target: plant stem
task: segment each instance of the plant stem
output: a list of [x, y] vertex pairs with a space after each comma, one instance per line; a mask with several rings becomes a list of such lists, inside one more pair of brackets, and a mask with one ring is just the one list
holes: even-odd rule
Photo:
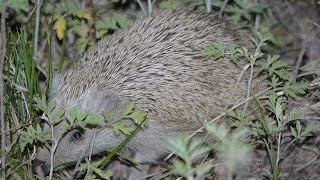
[[282, 156], [288, 148], [297, 140], [296, 138], [292, 140], [285, 148], [281, 153]]
[[206, 5], [207, 13], [210, 13], [212, 10], [211, 4], [211, 0], [206, 0]]
[[53, 162], [54, 158], [54, 154], [57, 148], [58, 144], [60, 140], [61, 139], [55, 139], [53, 129], [53, 125], [50, 125], [51, 130], [51, 134], [53, 141], [53, 146], [51, 147], [50, 156], [50, 167], [49, 180], [52, 180], [53, 174], [53, 169], [54, 167]]
[[6, 52], [6, 21], [5, 17], [7, 1], [3, 0], [2, 2], [1, 19], [1, 30], [0, 37], [1, 35], [0, 46], [1, 49], [0, 54], [0, 108], [1, 138], [1, 161], [2, 177], [5, 178], [6, 176], [6, 153], [5, 149], [6, 145], [6, 132], [4, 114], [5, 109], [4, 104], [4, 72], [3, 74], [4, 68], [4, 64]]
[[38, 43], [39, 32], [40, 16], [40, 11], [42, 3], [42, 0], [37, 0], [37, 4], [35, 20], [35, 26], [34, 43], [33, 55], [35, 60], [37, 61]]
[[153, 2], [152, 4], [151, 0], [148, 0], [148, 15], [150, 16], [152, 13], [152, 6]]
[[146, 11], [142, 2], [140, 1], [142, 0], [136, 0], [140, 7], [143, 12], [143, 13], [147, 18], [148, 15]]
[[222, 12], [223, 14], [224, 9], [228, 2], [228, 0], [225, 0], [220, 10], [218, 15], [220, 19], [222, 16]]

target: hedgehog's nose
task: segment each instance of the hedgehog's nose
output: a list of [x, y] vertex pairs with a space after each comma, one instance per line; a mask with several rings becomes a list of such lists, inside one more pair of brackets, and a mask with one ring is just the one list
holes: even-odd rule
[[37, 175], [39, 179], [40, 180], [45, 180], [45, 177], [48, 171], [47, 166], [45, 162], [37, 159], [35, 159], [32, 163], [32, 165], [33, 173]]

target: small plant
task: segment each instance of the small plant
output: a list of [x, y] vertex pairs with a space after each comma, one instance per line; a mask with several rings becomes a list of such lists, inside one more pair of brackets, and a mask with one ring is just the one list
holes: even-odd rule
[[176, 154], [179, 158], [180, 159], [175, 159], [173, 162], [172, 172], [177, 175], [184, 177], [188, 180], [203, 179], [206, 174], [207, 173], [208, 173], [213, 166], [212, 165], [208, 163], [202, 164], [194, 164], [194, 161], [201, 157], [201, 155], [205, 154], [212, 150], [213, 149], [209, 146], [202, 143], [205, 143], [200, 139], [194, 139], [191, 141], [189, 141], [187, 136], [185, 135], [181, 135], [176, 138], [169, 141], [169, 149]]
[[[238, 130], [251, 129], [250, 133], [250, 137], [256, 140], [256, 144], [263, 144], [266, 148], [269, 154], [270, 161], [272, 165], [272, 169], [268, 176], [273, 179], [281, 179], [281, 171], [279, 165], [283, 153], [296, 141], [310, 135], [311, 132], [314, 128], [314, 126], [309, 124], [304, 127], [301, 124], [302, 114], [294, 110], [288, 111], [285, 104], [286, 97], [297, 97], [297, 96], [305, 93], [308, 86], [308, 82], [302, 81], [293, 84], [293, 76], [286, 69], [287, 64], [280, 60], [279, 55], [269, 55], [267, 56], [261, 52], [261, 48], [266, 45], [267, 38], [263, 38], [258, 32], [258, 40], [254, 40], [256, 47], [255, 52], [251, 52], [247, 49], [243, 47], [238, 47], [234, 44], [224, 45], [218, 42], [214, 42], [210, 47], [204, 49], [204, 55], [211, 59], [216, 61], [222, 58], [229, 59], [236, 64], [238, 63], [239, 59], [243, 59], [249, 62], [250, 66], [250, 76], [248, 82], [248, 89], [247, 98], [250, 99], [251, 83], [254, 77], [265, 74], [268, 76], [269, 82], [269, 89], [267, 92], [269, 99], [264, 107], [257, 97], [253, 97], [253, 98], [257, 108], [255, 115], [247, 115], [246, 111], [249, 101], [247, 101], [243, 110], [237, 109], [233, 111], [227, 111], [227, 116], [232, 117], [231, 127], [234, 127]], [[282, 136], [283, 132], [288, 130], [290, 128], [293, 139], [285, 148], [282, 148]], [[213, 126], [210, 128], [206, 128], [211, 135], [214, 135], [212, 129], [218, 130], [220, 127]], [[274, 118], [277, 123], [275, 124], [269, 121], [266, 121], [266, 117]], [[216, 134], [217, 139], [222, 142], [224, 141], [223, 137]], [[223, 145], [218, 146], [215, 150], [219, 152], [219, 149], [223, 149]], [[227, 134], [227, 132], [222, 129], [220, 134]], [[223, 151], [220, 152], [226, 152], [228, 148]], [[276, 142], [276, 146], [272, 145]]]
[[212, 144], [206, 144], [202, 139], [198, 138], [194, 138], [190, 140], [186, 135], [181, 135], [176, 138], [169, 141], [169, 149], [180, 158], [173, 160], [173, 166], [171, 172], [177, 175], [184, 177], [188, 180], [193, 180], [204, 179], [205, 175], [207, 175], [214, 166], [212, 163], [208, 162], [200, 163], [196, 163], [204, 154], [208, 154], [209, 152], [214, 151], [219, 158], [223, 163], [219, 165], [227, 166], [228, 170], [228, 179], [232, 179], [235, 170], [237, 165], [247, 160], [245, 155], [249, 152], [251, 148], [249, 144], [245, 143], [245, 139], [248, 135], [248, 130], [243, 128], [242, 129], [238, 129], [229, 136], [230, 129], [226, 128], [225, 124], [218, 125], [216, 124], [206, 124], [205, 128], [209, 135], [209, 139], [215, 138], [216, 143]]

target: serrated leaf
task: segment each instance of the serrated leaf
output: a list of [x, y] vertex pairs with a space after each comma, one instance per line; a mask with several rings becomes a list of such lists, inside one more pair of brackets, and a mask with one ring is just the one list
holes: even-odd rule
[[216, 137], [220, 140], [223, 140], [229, 131], [229, 129], [223, 124], [217, 125], [207, 124], [206, 123], [205, 128], [212, 136]]
[[85, 128], [87, 124], [86, 121], [76, 121], [75, 125], [76, 123], [76, 126], [78, 126], [83, 129]]
[[56, 112], [55, 110], [54, 114], [52, 118], [51, 116], [52, 124], [55, 125], [61, 122], [63, 119], [62, 117], [64, 113], [64, 111], [60, 109], [56, 109]]
[[216, 60], [220, 58], [224, 57], [225, 54], [224, 45], [220, 43], [216, 42], [214, 42], [211, 46], [204, 48], [203, 53], [204, 55], [213, 59], [214, 60]]
[[282, 106], [279, 100], [278, 102], [277, 100], [275, 112], [276, 117], [278, 120], [282, 120], [283, 115], [283, 111]]
[[288, 121], [298, 120], [302, 118], [303, 116], [304, 115], [300, 112], [296, 111], [296, 109], [291, 110], [293, 111], [289, 111], [288, 116]]
[[203, 146], [199, 147], [190, 154], [190, 159], [194, 159], [204, 154], [209, 152], [211, 149], [210, 147], [206, 146]]
[[25, 130], [21, 132], [21, 137], [20, 135], [19, 143], [21, 151], [23, 151], [28, 144], [32, 145], [33, 144], [38, 141], [39, 142], [43, 142], [50, 140], [51, 138], [50, 134], [46, 131], [45, 131], [41, 128], [39, 124], [34, 128], [32, 125], [31, 127], [31, 125], [25, 129]]
[[188, 139], [186, 135], [185, 135], [182, 134], [177, 137], [169, 140], [168, 143], [168, 147], [171, 151], [175, 152], [175, 154], [183, 159], [185, 159], [189, 157], [189, 155], [187, 151], [188, 145]]
[[86, 9], [78, 9], [74, 11], [72, 11], [72, 15], [81, 19], [85, 19], [90, 23], [94, 22], [93, 21], [93, 20], [90, 10]]
[[66, 114], [66, 118], [67, 122], [71, 125], [74, 124], [77, 116], [77, 111], [76, 107], [75, 107], [71, 108], [71, 110]]
[[117, 30], [121, 28], [123, 28], [127, 26], [127, 19], [125, 16], [121, 15], [117, 15], [113, 17], [105, 17], [100, 20], [99, 20], [95, 23], [96, 27], [97, 37], [99, 38], [106, 34], [108, 31], [109, 30]]
[[87, 124], [89, 124], [93, 126], [98, 126], [100, 124], [100, 120], [97, 116], [93, 115], [89, 115], [86, 119]]
[[297, 137], [297, 133], [295, 129], [291, 126], [290, 125], [291, 133], [295, 138]]
[[60, 127], [60, 132], [65, 133], [72, 127], [72, 125], [67, 123], [66, 121], [63, 121]]
[[85, 158], [85, 162], [81, 163], [80, 166], [75, 170], [79, 172], [84, 171], [90, 166], [90, 162], [88, 158], [86, 156]]
[[173, 167], [172, 171], [177, 174], [180, 175], [184, 175], [188, 170], [187, 165], [182, 161], [178, 159], [177, 159], [173, 161]]
[[119, 135], [121, 132], [126, 135], [130, 135], [131, 133], [132, 131], [133, 133], [134, 128], [128, 126], [124, 123], [115, 123], [117, 124], [113, 124], [112, 127], [115, 134], [115, 135]]
[[213, 167], [213, 165], [206, 163], [208, 164], [201, 164], [198, 166], [196, 168], [195, 172], [197, 177], [201, 177], [208, 173]]
[[87, 180], [98, 180], [98, 177], [95, 177], [97, 176], [91, 173], [89, 173], [87, 174], [86, 175], [84, 179]]
[[47, 112], [50, 114], [52, 112], [56, 105], [54, 101], [50, 101], [47, 106]]
[[79, 121], [83, 121], [85, 119], [89, 116], [89, 112], [91, 111], [87, 110], [82, 110], [77, 116], [77, 120]]
[[300, 121], [297, 121], [296, 124], [297, 134], [300, 135], [301, 133], [302, 126], [301, 125]]
[[[21, 11], [20, 10], [27, 12], [28, 11], [30, 7], [29, 5], [29, 1], [25, 0], [8, 0], [7, 3], [8, 6], [13, 9], [17, 11]], [[2, 0], [0, 0], [0, 7], [2, 10]]]
[[91, 167], [96, 174], [101, 178], [103, 179], [110, 180], [113, 174], [112, 171], [108, 170], [105, 172], [100, 169], [95, 167]]
[[146, 120], [145, 122], [147, 114], [144, 112], [140, 111], [136, 111], [132, 113], [129, 115], [125, 117], [128, 118], [129, 118], [133, 120], [136, 125], [140, 125], [143, 129], [144, 128], [146, 124]]
[[160, 10], [161, 9], [168, 10], [172, 10], [177, 8], [177, 4], [175, 0], [168, 0], [164, 1], [161, 1], [159, 5]]
[[127, 16], [120, 15], [116, 15], [115, 18], [117, 23], [120, 27], [122, 29], [126, 27], [127, 27], [128, 23], [128, 21], [126, 17]]
[[92, 44], [92, 40], [91, 42], [90, 39], [86, 37], [82, 37], [77, 41], [76, 45], [76, 49], [80, 52], [78, 53], [83, 54], [88, 48], [92, 46], [93, 42]]
[[66, 29], [66, 20], [63, 16], [59, 16], [61, 17], [58, 17], [55, 23], [54, 28], [56, 31], [57, 36], [59, 40], [62, 40], [64, 38], [64, 34]]
[[135, 103], [134, 102], [130, 102], [125, 108], [122, 112], [121, 117], [123, 118], [127, 118], [125, 117], [132, 113], [135, 107]]
[[304, 81], [300, 82], [299, 82], [295, 84], [292, 84], [292, 82], [286, 82], [283, 88], [283, 90], [285, 94], [286, 95], [291, 97], [295, 97], [300, 94], [305, 94], [306, 90], [308, 86], [308, 83]]
[[111, 125], [113, 120], [113, 114], [110, 112], [106, 112], [104, 114], [103, 112], [103, 116], [105, 121], [108, 125]]
[[46, 99], [45, 95], [40, 96], [42, 97], [37, 97], [34, 99], [35, 103], [35, 107], [36, 107], [40, 110], [44, 112], [48, 113], [47, 110], [48, 109], [47, 106]]

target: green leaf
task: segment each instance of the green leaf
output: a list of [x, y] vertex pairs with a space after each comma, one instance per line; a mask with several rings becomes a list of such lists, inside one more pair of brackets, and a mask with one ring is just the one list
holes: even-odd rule
[[288, 121], [290, 121], [302, 119], [303, 115], [301, 112], [296, 111], [296, 109], [291, 110], [293, 111], [289, 111], [288, 116]]
[[94, 22], [93, 21], [93, 19], [91, 13], [89, 9], [75, 9], [75, 10], [71, 12], [73, 16], [77, 17], [81, 19], [85, 19], [90, 23]]
[[195, 173], [196, 171], [196, 176], [198, 177], [202, 177], [210, 171], [213, 167], [213, 165], [211, 164], [205, 163], [207, 164], [201, 164], [198, 166], [196, 168]]
[[60, 132], [62, 132], [62, 134], [67, 132], [72, 126], [72, 124], [70, 124], [65, 121], [63, 121], [60, 127]]
[[47, 106], [47, 112], [50, 113], [53, 111], [56, 106], [55, 102], [54, 101], [50, 101]]
[[[197, 158], [202, 155], [209, 152], [210, 150], [211, 152], [211, 148], [208, 146], [201, 146], [197, 148], [190, 154], [190, 159], [194, 159]], [[194, 142], [194, 141], [195, 140], [191, 141]]]
[[237, 62], [237, 61], [242, 55], [240, 50], [239, 52], [240, 48], [238, 48], [233, 42], [229, 44], [229, 47], [230, 57], [233, 62]]
[[113, 124], [112, 127], [115, 134], [115, 135], [119, 135], [121, 132], [126, 135], [130, 135], [133, 131], [134, 129], [135, 128], [129, 127], [124, 123], [115, 123], [117, 124]]
[[46, 98], [44, 94], [40, 97], [35, 97], [34, 99], [35, 103], [35, 107], [36, 107], [40, 110], [47, 113], [47, 114], [50, 113], [46, 110], [48, 110], [46, 100]]
[[305, 94], [306, 91], [308, 87], [309, 83], [304, 81], [302, 81], [295, 84], [292, 84], [292, 82], [286, 82], [283, 88], [283, 90], [285, 94], [286, 95], [292, 97], [296, 97], [298, 95]]
[[126, 116], [125, 118], [129, 118], [133, 120], [135, 124], [140, 125], [141, 125], [142, 128], [144, 128], [146, 124], [146, 120], [145, 122], [147, 114], [144, 112], [140, 111], [136, 111], [132, 113], [131, 114]]
[[134, 102], [130, 102], [125, 108], [122, 112], [121, 117], [122, 118], [127, 118], [125, 117], [132, 113], [135, 107], [135, 103]]
[[220, 140], [223, 140], [229, 131], [229, 130], [224, 124], [216, 125], [211, 124], [207, 124], [206, 123], [205, 128], [212, 136], [216, 137]]
[[77, 120], [80, 121], [81, 121], [85, 120], [88, 116], [90, 111], [88, 110], [82, 110], [77, 116]]
[[56, 31], [57, 37], [60, 39], [58, 40], [62, 40], [64, 37], [64, 35], [66, 27], [66, 20], [63, 16], [59, 16], [61, 17], [58, 17], [55, 23], [54, 28]]
[[99, 20], [95, 23], [96, 26], [97, 38], [100, 38], [105, 35], [108, 31], [109, 30], [118, 30], [118, 29], [126, 27], [128, 23], [127, 24], [127, 20], [126, 16], [121, 15], [117, 15], [113, 17], [104, 17], [103, 19]]
[[113, 120], [113, 114], [110, 112], [107, 112], [103, 113], [103, 115], [104, 119], [108, 125], [111, 125]]
[[175, 152], [176, 155], [185, 160], [189, 158], [188, 149], [188, 139], [186, 135], [182, 134], [181, 134], [177, 136], [179, 137], [173, 138], [175, 139], [170, 139], [168, 142], [168, 147], [171, 151]]
[[160, 9], [169, 10], [177, 9], [177, 4], [175, 0], [164, 0], [166, 1], [161, 1], [159, 5], [159, 7]]
[[55, 125], [59, 123], [63, 120], [62, 116], [64, 115], [64, 111], [60, 109], [56, 109], [56, 111], [55, 111], [53, 116], [51, 117], [52, 125]]
[[117, 23], [122, 30], [124, 28], [127, 27], [128, 23], [128, 21], [126, 17], [127, 16], [121, 15], [117, 15], [114, 17]]
[[113, 175], [112, 171], [108, 170], [105, 172], [100, 169], [95, 167], [90, 167], [92, 168], [94, 173], [96, 173], [99, 177], [103, 179], [110, 180]]
[[21, 135], [19, 139], [19, 143], [21, 151], [23, 151], [28, 144], [32, 145], [33, 144], [37, 142], [41, 142], [44, 143], [47, 141], [51, 140], [51, 134], [47, 131], [43, 130], [40, 126], [41, 125], [37, 125], [35, 129], [31, 124], [30, 126], [25, 129], [25, 130], [21, 132]]
[[291, 126], [290, 125], [291, 133], [296, 139], [298, 136], [298, 135], [295, 129]]
[[100, 123], [100, 118], [94, 115], [91, 115], [87, 116], [86, 120], [87, 124], [89, 124], [93, 126], [98, 126]]
[[225, 54], [224, 45], [218, 42], [214, 42], [211, 46], [204, 48], [203, 53], [206, 56], [213, 59], [214, 60], [216, 60], [220, 58], [224, 57]]
[[186, 172], [188, 172], [188, 168], [186, 164], [182, 161], [178, 159], [177, 159], [173, 161], [173, 167], [172, 171], [177, 174], [180, 175], [185, 175]]
[[[29, 1], [27, 0], [8, 0], [7, 3], [8, 6], [13, 9], [17, 11], [21, 11], [20, 10], [27, 12], [28, 11], [30, 7], [29, 5]], [[0, 0], [0, 7], [2, 10], [2, 0]]]
[[299, 135], [301, 134], [302, 127], [299, 120], [298, 122], [297, 120], [296, 124], [296, 128], [298, 136]]
[[277, 100], [275, 112], [276, 117], [278, 120], [282, 120], [283, 114], [283, 108], [281, 107], [283, 107], [281, 103], [280, 98]]
[[92, 40], [91, 42], [89, 38], [85, 36], [81, 36], [79, 40], [78, 40], [76, 44], [76, 48], [79, 52], [80, 54], [84, 54], [84, 51], [85, 53], [87, 49], [93, 45], [93, 44]]
[[71, 109], [66, 115], [66, 119], [68, 123], [72, 125], [73, 123], [74, 125], [77, 115], [77, 111], [76, 107], [75, 107], [71, 108]]

